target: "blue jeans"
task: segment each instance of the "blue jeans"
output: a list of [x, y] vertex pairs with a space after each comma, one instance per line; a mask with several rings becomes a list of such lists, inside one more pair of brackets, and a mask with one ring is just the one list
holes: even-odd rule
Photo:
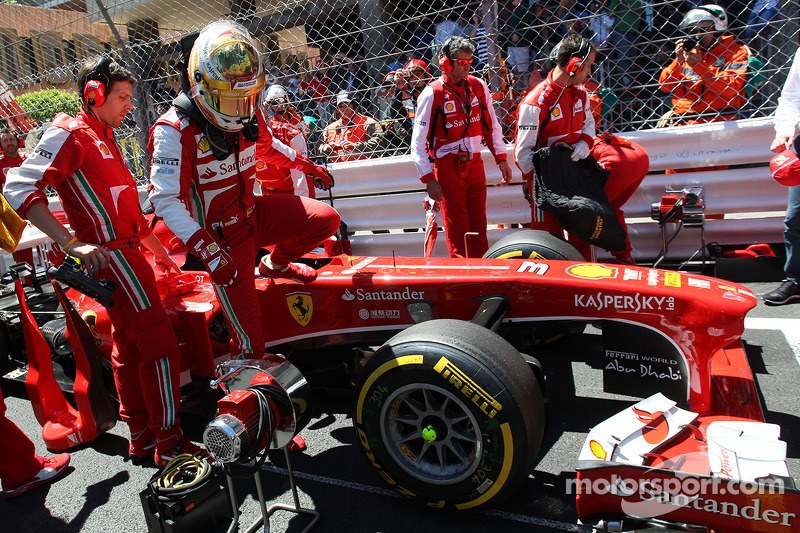
[[785, 271], [787, 279], [800, 283], [800, 185], [789, 187], [786, 215], [784, 222], [785, 227], [784, 236], [787, 258], [785, 265]]
[[777, 0], [757, 0], [750, 14], [747, 22], [747, 26], [745, 34], [745, 40], [749, 42], [764, 30], [765, 25], [773, 20], [778, 13]]

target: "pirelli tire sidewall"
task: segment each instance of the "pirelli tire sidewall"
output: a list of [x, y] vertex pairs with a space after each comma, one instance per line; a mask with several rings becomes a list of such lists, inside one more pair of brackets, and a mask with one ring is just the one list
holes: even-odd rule
[[515, 232], [500, 239], [488, 249], [482, 258], [507, 259], [561, 260], [578, 261], [585, 260], [582, 254], [571, 244], [560, 238], [546, 231], [529, 229]]
[[[475, 324], [454, 320], [432, 320], [411, 327], [392, 338], [376, 352], [360, 374], [355, 404], [354, 423], [360, 443], [372, 465], [383, 479], [399, 492], [432, 507], [458, 509], [474, 508], [503, 499], [530, 474], [536, 461], [545, 430], [545, 409], [539, 383], [521, 355], [499, 335]], [[428, 483], [409, 473], [393, 458], [381, 433], [383, 421], [380, 414], [392, 411], [392, 393], [415, 385], [440, 388], [461, 400], [477, 423], [482, 450], [477, 465], [469, 475], [452, 483]]]

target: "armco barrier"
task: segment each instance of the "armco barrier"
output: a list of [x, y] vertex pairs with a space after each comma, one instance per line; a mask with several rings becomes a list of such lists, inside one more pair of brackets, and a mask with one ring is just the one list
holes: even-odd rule
[[[627, 132], [620, 134], [644, 146], [651, 158], [650, 173], [625, 207], [635, 259], [652, 262], [662, 250], [661, 228], [650, 217], [651, 204], [660, 200], [666, 188], [681, 188], [691, 185], [703, 185], [706, 207], [705, 241], [723, 244], [782, 243], [782, 220], [788, 191], [770, 178], [767, 164], [772, 154], [768, 148], [774, 136], [772, 118], [763, 118], [674, 128]], [[423, 250], [424, 190], [410, 156], [403, 156], [329, 165], [336, 179], [333, 195], [334, 204], [353, 235], [351, 239], [354, 254], [420, 256]], [[530, 222], [530, 209], [521, 192], [522, 179], [519, 170], [512, 164], [514, 178], [509, 186], [500, 186], [500, 172], [486, 149], [483, 154], [489, 186], [487, 205], [490, 244], [510, 232], [510, 228]], [[668, 259], [674, 261], [688, 259], [700, 246], [700, 229], [683, 228], [669, 247]], [[746, 168], [673, 174], [663, 174], [666, 169], [702, 168], [716, 165], [753, 166]], [[436, 256], [447, 255], [441, 232], [435, 251]], [[601, 249], [598, 254], [601, 259], [611, 257]], [[672, 235], [676, 225], [668, 224], [668, 234]], [[513, 146], [509, 146], [509, 158], [513, 157]]]
[[[705, 225], [705, 241], [725, 244], [782, 243], [783, 220], [788, 190], [771, 179], [767, 165], [772, 154], [768, 149], [774, 134], [771, 118], [763, 118], [676, 128], [628, 132], [621, 134], [643, 145], [651, 157], [651, 173], [625, 207], [635, 259], [643, 262], [655, 260], [662, 248], [661, 229], [650, 217], [650, 204], [658, 201], [667, 188], [682, 188], [689, 185], [703, 184], [708, 218]], [[400, 156], [329, 165], [337, 183], [332, 192], [333, 203], [350, 229], [353, 253], [365, 255], [422, 256], [425, 214], [423, 207], [424, 190], [410, 156]], [[500, 186], [500, 173], [487, 150], [483, 154], [489, 186], [487, 205], [490, 243], [530, 222], [530, 207], [521, 192], [521, 174], [513, 163], [514, 178], [510, 186]], [[700, 247], [700, 229], [684, 228], [670, 245], [667, 259], [673, 262], [687, 259]], [[671, 174], [662, 173], [667, 168], [701, 168], [716, 165], [755, 165], [750, 168]], [[436, 256], [446, 256], [445, 236], [440, 232], [435, 251]], [[329, 195], [318, 190], [318, 198], [326, 202]], [[601, 249], [597, 256], [603, 260], [611, 257]], [[670, 236], [676, 227], [671, 223], [668, 227]], [[513, 158], [513, 147], [509, 145], [509, 157]], [[60, 208], [60, 204], [52, 202], [53, 209]]]

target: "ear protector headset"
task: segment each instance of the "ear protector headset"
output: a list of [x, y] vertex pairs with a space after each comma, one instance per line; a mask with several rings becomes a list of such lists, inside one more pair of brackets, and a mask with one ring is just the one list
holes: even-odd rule
[[439, 65], [440, 69], [446, 74], [451, 73], [453, 69], [453, 64], [451, 58], [449, 57], [450, 51], [450, 45], [452, 42], [452, 38], [448, 38], [441, 46], [440, 52]]
[[581, 43], [579, 49], [570, 59], [565, 68], [565, 70], [571, 78], [581, 70], [592, 49], [590, 40], [586, 38], [581, 38]]
[[83, 99], [89, 107], [94, 107], [102, 105], [105, 100], [105, 95], [107, 88], [111, 85], [110, 72], [111, 59], [107, 57], [102, 57], [88, 75], [86, 83], [83, 90]]

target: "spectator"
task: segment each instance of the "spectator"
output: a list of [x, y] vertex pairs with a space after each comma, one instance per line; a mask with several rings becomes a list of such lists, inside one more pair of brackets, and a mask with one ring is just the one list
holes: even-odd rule
[[[396, 71], [391, 71], [384, 75], [381, 85], [375, 89], [374, 98], [375, 103], [378, 110], [377, 116], [385, 131], [387, 123], [392, 117], [392, 104], [397, 89], [396, 78]], [[401, 65], [400, 71], [403, 66]]]
[[28, 156], [26, 152], [20, 152], [19, 149], [23, 143], [22, 138], [16, 133], [7, 128], [3, 128], [0, 132], [0, 144], [2, 148], [2, 154], [0, 154], [0, 193], [3, 190], [9, 169], [19, 167]]
[[450, 8], [443, 11], [443, 19], [436, 24], [434, 33], [433, 46], [437, 50], [436, 63], [440, 58], [437, 51], [441, 50], [441, 45], [450, 38], [455, 36], [466, 37], [470, 34], [465, 27], [460, 23], [454, 9]]
[[[254, 117], [260, 106], [264, 83], [263, 70], [255, 42], [241, 25], [228, 21], [218, 21], [207, 26], [201, 31], [184, 64], [193, 66], [194, 72], [182, 72], [184, 82], [190, 89], [151, 129], [148, 149], [153, 156], [150, 177], [153, 188], [151, 200], [156, 213], [187, 249], [205, 264], [230, 332], [230, 350], [234, 357], [263, 358], [265, 345], [262, 316], [255, 284], [256, 251], [262, 247], [274, 245], [273, 251], [259, 262], [259, 271], [265, 276], [302, 283], [316, 280], [316, 270], [308, 265], [293, 262], [334, 233], [340, 224], [338, 214], [328, 205], [305, 197], [288, 194], [253, 195], [256, 164], [256, 138], [259, 134]], [[262, 151], [261, 161], [313, 174], [316, 187], [329, 188], [333, 183], [328, 171], [275, 140], [271, 150]], [[211, 87], [237, 87], [224, 96], [215, 96]]]
[[395, 76], [397, 87], [394, 98], [391, 103], [390, 118], [384, 133], [386, 139], [387, 151], [390, 155], [399, 155], [407, 153], [410, 146], [414, 120], [417, 110], [418, 99], [422, 91], [432, 78], [428, 65], [424, 61], [411, 59]]
[[[129, 455], [131, 459], [146, 459], [155, 454], [155, 463], [162, 467], [180, 453], [197, 453], [201, 449], [184, 437], [179, 424], [180, 364], [177, 340], [162, 305], [152, 266], [140, 250], [140, 242], [152, 251], [157, 262], [179, 270], [151, 229], [140, 208], [137, 186], [125, 163], [113, 133], [133, 107], [131, 100], [135, 79], [128, 70], [108, 58], [85, 60], [78, 71], [78, 93], [82, 100], [76, 118], [59, 112], [30, 157], [19, 167], [9, 172], [6, 195], [11, 206], [46, 234], [69, 255], [81, 260], [88, 275], [116, 282], [115, 305], [106, 309], [112, 324], [115, 349], [112, 354], [112, 367], [120, 404], [119, 413], [130, 429]], [[43, 190], [46, 185], [55, 187], [74, 232], [75, 238], [51, 213]], [[163, 163], [172, 172], [174, 158]]]
[[388, 64], [386, 68], [386, 72], [395, 72], [402, 69], [408, 59], [407, 60], [406, 54], [398, 50], [395, 50], [394, 56], [392, 61]]
[[[530, 46], [534, 36], [536, 19], [528, 0], [514, 0], [514, 9], [511, 14], [508, 24], [508, 37], [507, 62], [522, 85], [527, 85], [529, 77], [531, 52]], [[532, 1], [538, 4], [537, 0]]]
[[358, 113], [355, 109], [355, 104], [349, 92], [344, 91], [337, 94], [336, 101], [337, 111], [341, 119], [330, 124], [325, 128], [319, 150], [320, 154], [328, 157], [330, 162], [350, 161], [375, 157], [378, 151], [382, 149], [384, 142], [383, 130], [380, 125], [374, 118]]
[[638, 42], [644, 8], [641, 0], [609, 0], [608, 10], [614, 22], [610, 38], [613, 52], [612, 57], [615, 67], [615, 78], [621, 87], [629, 87], [634, 81], [632, 68], [634, 61], [639, 54]]
[[591, 40], [597, 47], [599, 52], [607, 46], [615, 23], [614, 17], [607, 11], [606, 0], [591, 2], [589, 10], [591, 14], [589, 21], [589, 27], [591, 34]]
[[[520, 102], [515, 151], [515, 159], [531, 192], [533, 189], [533, 153], [539, 148], [563, 143], [572, 147], [572, 160], [576, 161], [591, 156], [610, 172], [604, 190], [622, 226], [626, 228], [622, 206], [633, 194], [647, 173], [649, 161], [643, 149], [627, 140], [611, 135], [605, 135], [595, 138], [595, 121], [591, 111], [591, 100], [583, 84], [589, 77], [596, 55], [595, 45], [589, 40], [574, 33], [564, 39], [555, 50], [556, 66], [541, 83]], [[532, 228], [546, 230], [562, 238], [564, 231], [552, 213], [542, 211], [532, 202]], [[612, 252], [620, 263], [633, 264], [632, 249], [626, 232], [626, 249]], [[570, 235], [569, 239], [588, 259], [590, 248], [588, 244]]]
[[558, 36], [562, 38], [572, 33], [576, 33], [583, 36], [587, 28], [587, 24], [590, 14], [583, 10], [576, 0], [560, 0], [558, 7], [554, 14], [554, 19], [561, 22], [557, 27]]
[[368, 96], [372, 86], [371, 77], [368, 73], [365, 67], [365, 63], [363, 58], [354, 59], [340, 55], [340, 66], [336, 76], [332, 76], [332, 80], [331, 89], [334, 94], [338, 94], [344, 91], [354, 95], [362, 101], [366, 113], [371, 114], [373, 105]]
[[[288, 91], [280, 85], [273, 85], [265, 91], [262, 107], [262, 118], [259, 122], [259, 138], [256, 144], [256, 156], [259, 161], [256, 165], [255, 178], [263, 194], [294, 194], [314, 198], [314, 185], [301, 170], [270, 164], [270, 152], [275, 148], [286, 153], [285, 147], [289, 147], [305, 159], [309, 156], [304, 132], [299, 127], [309, 128], [305, 122], [299, 117], [290, 104]], [[273, 143], [274, 139], [286, 146]]]
[[308, 82], [300, 82], [300, 88], [306, 98], [310, 97], [313, 101], [315, 105], [315, 111], [318, 119], [324, 123], [330, 121], [330, 114], [328, 110], [328, 106], [331, 96], [330, 89], [331, 81], [327, 74], [328, 65], [320, 61], [312, 68]]
[[672, 94], [673, 118], [680, 124], [688, 124], [736, 119], [739, 110], [746, 102], [744, 89], [747, 77], [748, 59], [751, 53], [746, 46], [735, 42], [733, 35], [725, 34], [728, 25], [726, 12], [719, 5], [709, 4], [692, 9], [685, 15], [680, 25], [684, 35], [676, 41], [675, 58], [661, 73], [659, 79], [661, 91]]
[[473, 14], [469, 37], [476, 47], [475, 55], [476, 63], [473, 68], [475, 72], [483, 73], [488, 66], [488, 44], [486, 34], [486, 29], [482, 19], [481, 9], [479, 9]]
[[0, 433], [3, 437], [3, 452], [0, 456], [0, 479], [3, 489], [3, 495], [7, 498], [17, 497], [40, 485], [51, 482], [66, 471], [70, 461], [70, 456], [67, 452], [48, 458], [36, 455], [34, 444], [22, 431], [19, 427], [6, 417], [6, 406], [3, 395], [0, 389]]
[[[784, 223], [784, 240], [786, 249], [785, 278], [779, 287], [763, 296], [765, 303], [769, 305], [782, 305], [800, 301], [800, 184], [789, 187], [787, 208]], [[775, 111], [775, 127], [776, 134], [771, 146], [772, 151], [779, 153], [792, 146], [797, 154], [800, 143], [798, 134], [800, 123], [800, 47], [796, 52]]]
[[420, 59], [428, 63], [432, 61], [432, 53], [431, 48], [433, 39], [432, 24], [429, 18], [423, 19], [415, 19], [411, 21], [403, 35], [405, 40], [408, 44], [411, 51], [411, 58], [416, 59]]
[[760, 48], [762, 36], [767, 25], [775, 19], [778, 13], [778, 0], [756, 0], [751, 12], [748, 18], [745, 33], [745, 39], [748, 44]]
[[[469, 75], [475, 48], [470, 41], [462, 37], [454, 37], [445, 42], [439, 52], [440, 64], [444, 75], [427, 86], [419, 97], [412, 138], [412, 155], [418, 171], [431, 199], [440, 203], [449, 253], [451, 257], [480, 257], [488, 250], [486, 207], [487, 182], [481, 156], [482, 142], [486, 143], [501, 171], [503, 185], [511, 181], [511, 171], [506, 161], [506, 148], [492, 102], [492, 97], [485, 82]], [[471, 246], [465, 242], [468, 232], [471, 239]]]

